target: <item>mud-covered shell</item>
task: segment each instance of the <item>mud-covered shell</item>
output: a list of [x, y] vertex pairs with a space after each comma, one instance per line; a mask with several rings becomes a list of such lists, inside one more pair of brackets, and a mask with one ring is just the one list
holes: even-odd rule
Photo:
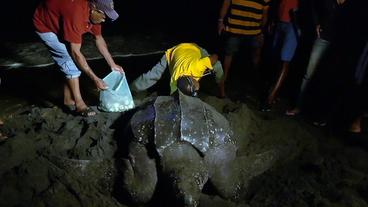
[[147, 132], [153, 128], [154, 128], [154, 143], [159, 155], [168, 147], [177, 142], [188, 142], [202, 154], [204, 155], [210, 148], [220, 146], [229, 143], [236, 145], [235, 141], [232, 137], [232, 131], [226, 118], [219, 113], [212, 107], [198, 98], [187, 96], [179, 93], [179, 99], [169, 96], [162, 96], [158, 97], [152, 106], [148, 106], [143, 110], [137, 112], [131, 120], [131, 126], [135, 140], [144, 144], [147, 144], [148, 140]]

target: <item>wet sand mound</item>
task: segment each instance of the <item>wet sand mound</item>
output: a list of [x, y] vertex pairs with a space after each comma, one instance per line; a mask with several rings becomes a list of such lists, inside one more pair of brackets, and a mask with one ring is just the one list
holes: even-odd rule
[[[114, 196], [115, 179], [118, 174], [115, 157], [119, 149], [118, 140], [127, 139], [119, 133], [125, 126], [119, 120], [129, 115], [122, 113], [100, 113], [96, 116], [89, 118], [75, 117], [58, 108], [43, 108], [31, 106], [22, 109], [11, 116], [1, 130], [11, 138], [0, 144], [0, 206], [125, 206], [124, 198]], [[203, 100], [213, 106], [229, 120], [239, 144], [238, 154], [250, 157], [268, 151], [276, 152], [277, 161], [262, 175], [252, 179], [247, 196], [238, 204], [224, 200], [208, 189], [202, 196], [200, 206], [305, 206], [343, 204], [354, 206], [367, 206], [368, 180], [367, 152], [358, 148], [341, 146], [336, 140], [326, 138], [321, 145], [321, 136], [316, 129], [301, 122], [271, 114], [266, 116], [247, 107], [244, 103], [218, 99], [212, 96], [202, 96]]]

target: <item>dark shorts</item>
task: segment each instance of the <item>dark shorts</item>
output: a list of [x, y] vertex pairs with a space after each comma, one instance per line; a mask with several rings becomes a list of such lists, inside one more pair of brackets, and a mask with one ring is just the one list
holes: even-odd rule
[[225, 55], [233, 55], [240, 50], [241, 47], [244, 48], [250, 49], [252, 53], [256, 50], [260, 48], [261, 46], [257, 39], [257, 35], [235, 35], [230, 33], [226, 33], [228, 34], [225, 34], [224, 47], [224, 51]]
[[276, 28], [273, 45], [274, 50], [280, 51], [280, 60], [290, 62], [292, 59], [295, 53], [298, 43], [298, 36], [297, 32], [292, 23], [288, 22], [278, 22], [276, 26]]

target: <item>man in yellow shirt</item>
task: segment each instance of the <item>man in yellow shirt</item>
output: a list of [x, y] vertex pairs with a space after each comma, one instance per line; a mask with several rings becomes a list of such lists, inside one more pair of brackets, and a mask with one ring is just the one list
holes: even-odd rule
[[[218, 58], [217, 54], [210, 55], [206, 50], [193, 43], [182, 43], [167, 50], [158, 63], [149, 71], [143, 74], [131, 83], [131, 90], [135, 92], [143, 91], [152, 86], [160, 80], [166, 68], [169, 68], [170, 76], [170, 94], [173, 94], [178, 88], [187, 95], [195, 95], [199, 88], [199, 80], [205, 75], [207, 71], [215, 71], [217, 82], [220, 82], [223, 74], [222, 66]], [[179, 80], [180, 84], [177, 84]]]

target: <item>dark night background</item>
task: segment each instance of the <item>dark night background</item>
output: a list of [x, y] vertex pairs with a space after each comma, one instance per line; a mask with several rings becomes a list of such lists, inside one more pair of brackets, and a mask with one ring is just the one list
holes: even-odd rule
[[[175, 43], [184, 42], [195, 42], [212, 52], [220, 52], [219, 41], [216, 29], [218, 13], [222, 3], [222, 0], [184, 0], [180, 1], [174, 0], [142, 1], [138, 0], [115, 0], [115, 8], [121, 16], [116, 22], [104, 24], [104, 36], [115, 35], [125, 36], [139, 34], [151, 35], [156, 34], [164, 34], [173, 39]], [[316, 75], [315, 91], [322, 92], [314, 94], [316, 99], [321, 99], [317, 104], [324, 103], [328, 109], [330, 104], [338, 102], [334, 114], [344, 115], [347, 120], [351, 119], [350, 113], [355, 101], [349, 97], [352, 91], [351, 84], [353, 80], [354, 68], [367, 36], [367, 0], [346, 0], [350, 3], [343, 13], [344, 20], [339, 21], [337, 46], [327, 60], [323, 70]], [[18, 0], [6, 2], [0, 15], [3, 22], [0, 37], [2, 42], [12, 41], [19, 42], [39, 41], [33, 31], [32, 20], [32, 15], [39, 1], [35, 0], [22, 1]], [[294, 99], [307, 63], [310, 51], [314, 38], [314, 27], [312, 23], [310, 12], [311, 0], [300, 0], [300, 15], [302, 34], [296, 55], [293, 62], [292, 68], [283, 91], [290, 100]], [[266, 60], [265, 67], [258, 79], [244, 73], [245, 81], [261, 83], [271, 82], [278, 71], [268, 69]], [[311, 106], [316, 103], [315, 99], [311, 99]], [[310, 110], [318, 114], [313, 106]], [[7, 52], [3, 49], [2, 53]]]
[[[115, 8], [120, 16], [118, 20], [112, 24], [105, 24], [104, 29], [104, 34], [119, 34], [123, 35], [127, 33], [144, 33], [161, 32], [168, 33], [184, 40], [207, 40], [212, 37], [216, 31], [217, 18], [218, 12], [222, 2], [221, 0], [207, 0], [197, 1], [193, 0], [173, 1], [166, 0], [150, 1], [118, 0], [114, 0]], [[3, 41], [7, 39], [22, 41], [34, 40], [38, 40], [33, 33], [32, 18], [33, 12], [40, 0], [34, 0], [24, 1], [16, 0], [11, 2], [7, 1], [3, 7], [4, 11], [1, 13], [1, 17], [4, 21], [4, 29], [2, 29], [1, 34]]]

